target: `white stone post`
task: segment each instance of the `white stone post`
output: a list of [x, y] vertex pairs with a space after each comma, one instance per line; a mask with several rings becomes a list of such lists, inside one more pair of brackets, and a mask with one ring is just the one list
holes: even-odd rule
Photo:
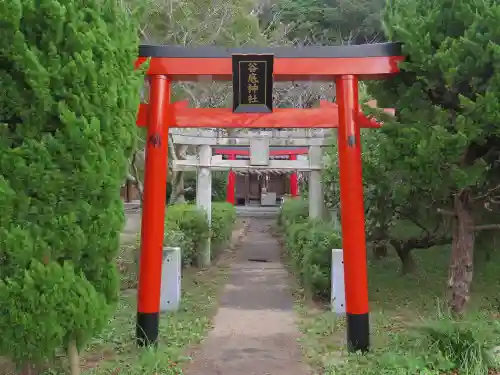
[[[212, 151], [210, 145], [200, 145], [198, 151], [199, 166], [197, 172], [196, 197], [196, 202], [197, 206], [205, 211], [209, 226], [211, 225], [211, 211], [212, 189], [211, 169], [210, 168], [212, 155]], [[200, 265], [203, 266], [208, 266], [211, 262], [211, 256], [210, 239], [209, 237], [204, 245], [203, 243], [201, 250]]]
[[163, 247], [163, 253], [162, 276], [161, 283], [160, 312], [171, 311], [177, 311], [179, 307], [181, 296], [181, 249], [178, 247]]
[[335, 312], [338, 315], [345, 315], [346, 311], [345, 300], [344, 268], [343, 253], [343, 249], [332, 249], [331, 279], [331, 310]]
[[323, 214], [324, 202], [324, 198], [321, 174], [321, 170], [317, 169], [322, 167], [322, 150], [320, 146], [310, 146], [309, 149], [309, 160], [311, 168], [313, 168], [310, 173], [309, 182], [309, 218], [322, 218]]

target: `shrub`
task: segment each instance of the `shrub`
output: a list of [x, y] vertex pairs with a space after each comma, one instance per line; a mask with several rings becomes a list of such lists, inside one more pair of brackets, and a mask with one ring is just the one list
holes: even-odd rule
[[139, 91], [143, 83], [142, 75], [134, 71], [134, 59], [138, 46], [137, 26], [128, 12], [115, 1], [95, 0], [11, 0], [0, 2], [0, 80], [3, 92], [0, 98], [0, 287], [2, 302], [0, 309], [0, 355], [9, 357], [19, 364], [35, 364], [52, 357], [58, 348], [81, 346], [106, 323], [116, 299], [119, 285], [115, 261], [119, 246], [119, 235], [124, 223], [123, 205], [119, 193], [136, 134], [135, 118], [139, 102]]
[[171, 247], [180, 247], [182, 252], [185, 249], [192, 249], [194, 246], [193, 241], [185, 235], [185, 233], [181, 230], [176, 222], [167, 220], [165, 225], [164, 238], [164, 245]]
[[[443, 369], [443, 362], [447, 361], [448, 369], [453, 370], [458, 369], [460, 374], [488, 375], [490, 369], [499, 365], [498, 361], [494, 358], [492, 351], [493, 343], [497, 341], [498, 330], [498, 326], [492, 325], [490, 319], [481, 319], [475, 320], [469, 319], [460, 321], [456, 320], [449, 316], [443, 315], [438, 319], [427, 322], [419, 329], [427, 338], [428, 344], [432, 351], [438, 352], [445, 361], [441, 361], [441, 363], [435, 363], [434, 366], [439, 365], [439, 369]], [[489, 340], [493, 336], [495, 340]]]
[[230, 239], [236, 218], [236, 209], [232, 204], [223, 202], [212, 202], [211, 231], [211, 238], [212, 246], [211, 253], [212, 259], [216, 257], [221, 247], [227, 243]]
[[[168, 207], [166, 211], [165, 235], [165, 240], [175, 240], [181, 248], [183, 263], [184, 266], [190, 266], [196, 263], [202, 243], [210, 236], [210, 231], [205, 213], [194, 205], [188, 204], [176, 204]], [[165, 243], [165, 245], [174, 246], [172, 243]], [[181, 232], [182, 236], [178, 233]]]
[[330, 297], [331, 284], [331, 251], [332, 249], [341, 247], [341, 238], [339, 233], [335, 231], [331, 224], [318, 220], [311, 220], [307, 219], [307, 205], [303, 200], [295, 199], [285, 203], [281, 211], [280, 219], [285, 235], [285, 243], [288, 257], [299, 280], [306, 292], [312, 296], [327, 299]]
[[230, 238], [236, 217], [236, 210], [232, 204], [219, 202], [217, 203], [212, 203], [212, 209], [211, 228], [209, 228], [205, 213], [194, 205], [190, 204], [176, 204], [168, 207], [166, 213], [164, 243], [167, 246], [176, 246], [181, 247], [183, 263], [184, 266], [190, 266], [196, 263], [203, 247], [203, 244], [210, 236], [212, 245], [212, 258], [216, 257], [218, 248], [224, 244]]
[[308, 201], [303, 199], [290, 199], [285, 201], [282, 206], [278, 216], [278, 224], [283, 227], [285, 227], [297, 222], [303, 222], [307, 220], [309, 215]]

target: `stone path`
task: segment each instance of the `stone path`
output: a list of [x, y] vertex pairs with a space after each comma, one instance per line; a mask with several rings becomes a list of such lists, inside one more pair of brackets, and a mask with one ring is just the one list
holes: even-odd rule
[[209, 334], [187, 370], [187, 375], [307, 375], [311, 371], [303, 362], [297, 339], [299, 335], [295, 322], [296, 317], [293, 311], [293, 298], [287, 284], [287, 274], [280, 261], [280, 249], [278, 243], [268, 232], [274, 220], [255, 218], [250, 221], [247, 235], [243, 240], [235, 261], [231, 268], [231, 276], [221, 298], [219, 310], [214, 321], [214, 328]]
[[138, 238], [138, 234], [140, 233], [141, 225], [141, 213], [139, 208], [126, 208], [125, 213], [126, 221], [124, 229], [122, 231], [120, 238], [121, 243], [124, 244], [135, 243]]

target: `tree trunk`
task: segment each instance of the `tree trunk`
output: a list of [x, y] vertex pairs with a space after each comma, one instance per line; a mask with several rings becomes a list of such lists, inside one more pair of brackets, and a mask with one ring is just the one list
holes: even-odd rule
[[471, 200], [469, 191], [466, 190], [454, 196], [454, 211], [456, 215], [453, 234], [448, 285], [450, 291], [449, 300], [449, 306], [452, 312], [459, 314], [463, 312], [470, 297], [470, 288], [473, 276], [473, 266], [474, 244], [475, 238], [473, 218], [471, 214]]
[[416, 271], [417, 267], [416, 263], [411, 253], [411, 249], [407, 249], [403, 247], [398, 248], [400, 249], [396, 248], [396, 251], [402, 263], [401, 270], [401, 274], [405, 275], [413, 273]]
[[23, 366], [19, 372], [19, 375], [36, 375], [40, 374], [41, 370], [38, 366], [34, 365], [35, 364], [28, 363]]
[[186, 202], [185, 195], [184, 174], [183, 171], [182, 173], [181, 171], [181, 175], [178, 181], [177, 186], [177, 196], [176, 203], [184, 203]]
[[181, 203], [185, 203], [184, 188], [184, 175], [182, 171], [175, 171], [177, 172], [173, 172], [173, 175], [171, 181], [172, 185], [172, 189], [171, 194], [169, 198], [169, 204]]
[[371, 237], [371, 241], [373, 245], [372, 251], [375, 260], [380, 260], [383, 258], [387, 257], [388, 253], [388, 248], [389, 230], [386, 224], [381, 225], [375, 228]]
[[69, 364], [70, 366], [70, 374], [73, 375], [80, 375], [80, 365], [78, 349], [75, 340], [71, 340], [68, 344], [67, 352]]
[[[179, 203], [185, 203], [184, 188], [184, 175], [183, 171], [173, 171], [171, 180], [172, 184], [172, 192], [169, 201], [170, 204]], [[185, 160], [187, 153], [189, 147], [186, 145], [173, 144], [171, 150], [173, 158], [168, 159]], [[173, 143], [173, 138], [169, 140]], [[173, 162], [173, 160], [170, 160], [169, 163]]]
[[401, 272], [404, 275], [415, 272], [417, 268], [416, 262], [414, 260], [411, 252], [414, 248], [413, 241], [391, 240], [390, 243], [394, 248], [396, 252], [402, 263]]

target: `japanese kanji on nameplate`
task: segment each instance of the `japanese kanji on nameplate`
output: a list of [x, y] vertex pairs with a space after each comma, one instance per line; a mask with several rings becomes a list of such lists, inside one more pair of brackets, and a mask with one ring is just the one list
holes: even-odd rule
[[273, 109], [273, 71], [274, 55], [270, 54], [254, 55], [244, 55], [232, 54], [233, 78], [233, 112], [242, 113], [270, 113]]

